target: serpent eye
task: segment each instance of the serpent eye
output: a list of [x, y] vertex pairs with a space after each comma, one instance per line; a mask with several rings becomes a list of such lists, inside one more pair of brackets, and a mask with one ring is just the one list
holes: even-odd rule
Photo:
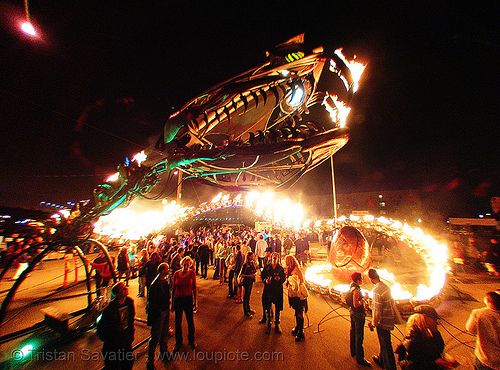
[[304, 94], [305, 96], [304, 91], [302, 87], [298, 83], [291, 92], [290, 96], [288, 98], [288, 103], [291, 107], [295, 107], [300, 106], [303, 102]]
[[298, 110], [305, 105], [308, 99], [311, 92], [311, 86], [308, 80], [299, 80], [289, 85], [290, 88], [287, 92], [285, 98], [281, 102], [281, 109], [285, 114], [290, 114]]

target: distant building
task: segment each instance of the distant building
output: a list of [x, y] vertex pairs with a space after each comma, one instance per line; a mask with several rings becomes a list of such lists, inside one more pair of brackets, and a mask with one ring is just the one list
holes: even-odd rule
[[[354, 213], [365, 212], [374, 216], [397, 216], [408, 219], [421, 217], [422, 213], [422, 203], [417, 190], [409, 189], [411, 190], [384, 191], [364, 192], [344, 194], [337, 193], [337, 216], [343, 215], [347, 216]], [[318, 195], [304, 196], [303, 203], [304, 207], [308, 209], [309, 214], [314, 214], [321, 218], [329, 218], [333, 217], [333, 204], [332, 194], [326, 195]]]

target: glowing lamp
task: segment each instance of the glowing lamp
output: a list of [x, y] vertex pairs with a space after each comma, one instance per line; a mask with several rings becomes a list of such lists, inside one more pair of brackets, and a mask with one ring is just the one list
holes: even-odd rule
[[144, 151], [140, 151], [142, 152], [136, 154], [133, 159], [133, 161], [135, 161], [138, 163], [139, 167], [141, 163], [147, 159], [147, 156]]
[[19, 356], [22, 358], [26, 357], [29, 353], [31, 353], [34, 348], [34, 345], [32, 344], [26, 344], [25, 346], [21, 348], [19, 352]]
[[117, 171], [116, 173], [108, 177], [106, 181], [109, 182], [113, 182], [118, 180], [119, 178], [119, 174]]
[[36, 35], [36, 31], [35, 30], [31, 23], [27, 22], [23, 22], [21, 26], [21, 30], [25, 33], [29, 35], [34, 36]]

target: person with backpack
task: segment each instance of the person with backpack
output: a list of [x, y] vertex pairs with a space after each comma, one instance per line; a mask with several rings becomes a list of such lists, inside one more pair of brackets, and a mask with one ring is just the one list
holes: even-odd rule
[[350, 329], [350, 351], [351, 357], [355, 357], [358, 364], [362, 366], [370, 367], [371, 363], [366, 360], [364, 356], [363, 342], [364, 340], [364, 329], [366, 313], [365, 311], [364, 304], [365, 297], [361, 294], [360, 286], [362, 282], [362, 275], [358, 272], [354, 272], [351, 276], [351, 282], [350, 289], [345, 298], [347, 304], [349, 308], [351, 324]]

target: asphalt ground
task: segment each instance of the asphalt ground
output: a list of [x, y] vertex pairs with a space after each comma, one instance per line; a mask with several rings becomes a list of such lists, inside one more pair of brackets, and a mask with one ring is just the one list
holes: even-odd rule
[[[286, 295], [281, 320], [282, 334], [273, 331], [269, 334], [265, 334], [266, 325], [257, 323], [262, 317], [261, 297], [263, 285], [258, 275], [251, 294], [251, 308], [257, 312], [252, 318], [244, 317], [242, 304], [235, 304], [233, 299], [227, 298], [228, 290], [227, 284], [220, 286], [218, 280], [212, 280], [213, 268], [209, 268], [209, 280], [198, 279], [198, 311], [194, 316], [198, 346], [195, 351], [190, 349], [185, 338], [185, 345], [174, 360], [164, 361], [158, 359], [155, 363], [157, 369], [213, 369], [217, 368], [229, 369], [243, 367], [249, 369], [276, 368], [291, 368], [306, 369], [310, 368], [357, 369], [361, 368], [349, 354], [349, 330], [350, 326], [348, 310], [327, 295], [311, 292], [308, 299], [309, 311], [306, 317], [305, 341], [295, 342], [291, 330], [295, 325], [294, 312], [288, 305]], [[463, 274], [448, 280], [437, 309], [442, 318], [439, 327], [446, 344], [445, 351], [459, 361], [461, 369], [472, 369], [473, 350], [475, 338], [465, 333], [463, 329], [471, 309], [483, 306], [482, 300], [485, 292], [500, 288], [500, 279], [481, 274]], [[24, 367], [30, 369], [101, 369], [103, 364], [99, 353], [102, 345], [94, 330], [89, 330], [71, 341], [41, 353]], [[130, 282], [129, 294], [135, 301], [136, 313], [135, 360], [134, 369], [142, 369], [146, 367], [147, 340], [150, 329], [144, 324], [146, 299], [137, 297], [137, 278]], [[364, 344], [365, 356], [368, 360], [379, 351], [377, 336], [366, 327]], [[393, 330], [393, 347], [399, 343], [405, 331], [405, 323]], [[173, 348], [176, 340], [169, 338], [169, 350]], [[185, 319], [183, 325], [184, 336], [188, 335]], [[174, 327], [174, 318], [172, 313], [169, 321]]]

